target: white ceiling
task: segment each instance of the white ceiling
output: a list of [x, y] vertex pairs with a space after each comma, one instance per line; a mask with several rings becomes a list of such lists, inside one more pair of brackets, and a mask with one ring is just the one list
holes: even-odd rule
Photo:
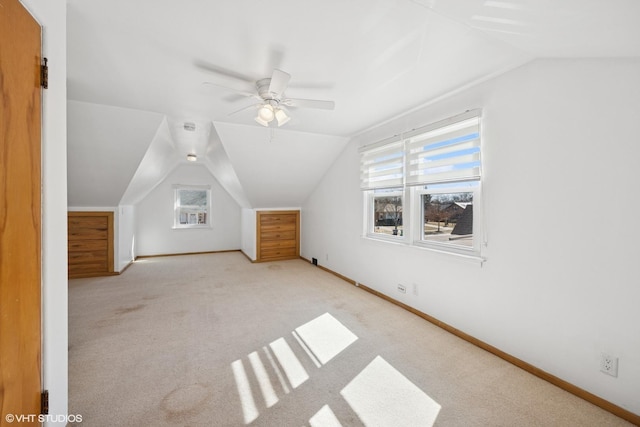
[[[268, 180], [277, 188], [265, 188], [265, 180], [255, 179], [270, 174], [268, 165], [291, 165], [304, 159], [308, 149], [323, 159], [321, 167], [327, 167], [352, 135], [461, 87], [496, 75], [539, 57], [599, 57], [640, 56], [640, 41], [637, 20], [640, 15], [640, 1], [634, 0], [380, 0], [363, 0], [310, 2], [297, 0], [174, 1], [164, 0], [68, 0], [68, 100], [126, 109], [138, 115], [158, 114], [166, 117], [176, 162], [195, 143], [176, 130], [185, 121], [214, 125], [223, 149], [215, 149], [230, 162], [250, 206], [299, 205], [321, 176], [302, 180], [296, 168], [278, 168], [282, 176]], [[251, 81], [269, 77], [275, 67], [292, 74], [287, 97], [332, 100], [337, 104], [335, 110], [291, 109], [292, 120], [281, 128], [271, 131], [254, 122], [252, 110], [229, 114], [256, 103], [253, 99], [239, 96], [234, 91], [202, 83], [206, 81], [243, 91], [254, 91]], [[128, 153], [127, 138], [115, 138], [128, 128], [113, 123], [113, 137], [75, 139], [80, 132], [86, 137], [91, 123], [103, 121], [73, 108], [69, 112], [69, 150], [100, 151], [105, 138]], [[261, 155], [261, 163], [245, 151], [247, 143]], [[279, 149], [269, 144], [267, 134], [283, 144]], [[80, 179], [85, 171], [69, 172], [70, 180]], [[134, 143], [150, 149], [152, 138]], [[205, 138], [202, 150], [214, 151]], [[70, 183], [70, 200], [74, 199], [75, 184]], [[128, 164], [124, 176], [134, 179]], [[102, 114], [96, 106], [89, 113]], [[95, 132], [110, 132], [97, 126]], [[147, 150], [145, 156], [154, 156], [153, 150]], [[140, 157], [134, 157], [140, 166], [144, 163]], [[70, 170], [78, 166], [70, 161]], [[131, 134], [130, 139], [144, 136]]]
[[67, 107], [69, 117], [73, 117], [73, 121], [68, 128], [68, 138], [70, 145], [67, 162], [68, 202], [70, 206], [117, 206], [121, 198], [146, 151], [148, 146], [163, 118], [161, 114], [109, 106], [70, 101]]
[[306, 133], [296, 131], [278, 132], [259, 126], [249, 126], [216, 122], [215, 127], [221, 140], [225, 142], [226, 153], [237, 174], [240, 183], [253, 206], [266, 207], [272, 206], [272, 200], [278, 200], [278, 207], [295, 207], [300, 205], [323, 176], [344, 147], [346, 138]]

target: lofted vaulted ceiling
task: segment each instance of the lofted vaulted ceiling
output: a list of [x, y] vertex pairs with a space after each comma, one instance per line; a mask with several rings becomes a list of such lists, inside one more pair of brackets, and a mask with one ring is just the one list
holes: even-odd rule
[[[376, 0], [306, 2], [298, 0], [175, 1], [163, 0], [68, 0], [67, 23], [68, 32], [69, 204], [103, 206], [137, 202], [192, 151], [197, 151], [200, 159], [242, 207], [300, 206], [352, 135], [460, 88], [505, 72], [538, 57], [640, 57], [640, 38], [636, 21], [640, 13], [638, 0]], [[256, 91], [252, 82], [270, 76], [275, 67], [292, 75], [286, 96], [336, 101], [334, 111], [290, 108], [292, 120], [281, 128], [267, 129], [254, 122], [255, 109], [231, 113], [256, 104], [256, 100], [237, 93]], [[183, 122], [196, 123], [197, 133], [184, 133]]]

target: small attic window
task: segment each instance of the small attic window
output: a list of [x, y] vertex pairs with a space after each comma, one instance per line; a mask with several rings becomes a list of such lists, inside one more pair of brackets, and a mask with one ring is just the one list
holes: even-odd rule
[[206, 228], [210, 227], [210, 186], [194, 186], [174, 185], [174, 228]]

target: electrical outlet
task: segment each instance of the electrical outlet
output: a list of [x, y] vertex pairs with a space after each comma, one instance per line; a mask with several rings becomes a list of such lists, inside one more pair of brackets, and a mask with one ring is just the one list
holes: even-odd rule
[[312, 258], [312, 264], [317, 266], [318, 264], [318, 262], [316, 258]]
[[618, 358], [609, 355], [602, 352], [601, 356], [600, 371], [617, 378], [618, 372]]
[[401, 293], [406, 293], [406, 287], [404, 285], [400, 284], [397, 285], [397, 290]]

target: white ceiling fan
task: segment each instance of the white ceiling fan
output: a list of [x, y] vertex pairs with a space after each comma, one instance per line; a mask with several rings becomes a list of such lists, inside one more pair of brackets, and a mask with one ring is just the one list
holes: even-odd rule
[[[289, 112], [287, 107], [302, 108], [308, 108], [332, 110], [336, 107], [334, 101], [291, 98], [285, 97], [284, 93], [291, 79], [291, 75], [278, 69], [274, 69], [271, 77], [258, 80], [255, 83], [256, 93], [242, 91], [220, 85], [210, 82], [203, 82], [206, 84], [224, 88], [230, 90], [247, 97], [252, 97], [258, 99], [260, 103], [243, 108], [230, 114], [235, 114], [248, 109], [257, 109], [256, 122], [266, 127], [275, 120], [278, 126], [282, 126], [290, 120]], [[238, 74], [231, 77], [238, 78]], [[241, 79], [246, 81], [245, 77]]]

